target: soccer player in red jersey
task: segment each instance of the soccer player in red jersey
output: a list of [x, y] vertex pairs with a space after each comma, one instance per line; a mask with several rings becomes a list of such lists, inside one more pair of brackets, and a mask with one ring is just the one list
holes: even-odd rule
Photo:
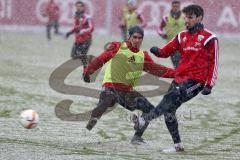
[[190, 100], [194, 97], [200, 92], [204, 95], [207, 95], [211, 93], [212, 88], [215, 84], [217, 78], [218, 68], [218, 40], [216, 36], [211, 32], [205, 28], [202, 22], [204, 14], [204, 11], [202, 7], [198, 5], [189, 5], [182, 10], [185, 15], [185, 20], [186, 30], [181, 32], [174, 38], [165, 46], [163, 48], [153, 47], [149, 50], [156, 56], [159, 57], [164, 58], [168, 57], [178, 50], [181, 54], [181, 58], [178, 66], [175, 71], [174, 79], [171, 85], [167, 94], [165, 94], [161, 102], [152, 110], [149, 113], [139, 117], [135, 115], [133, 119], [135, 124], [134, 128], [138, 129], [144, 126], [146, 121], [148, 122], [164, 114], [166, 124], [174, 142], [174, 146], [163, 151], [170, 152], [183, 151], [184, 149], [183, 144], [182, 146], [178, 128], [178, 122], [175, 114], [177, 109], [184, 103]]
[[47, 30], [47, 36], [48, 40], [51, 40], [51, 28], [53, 27], [55, 29], [54, 33], [57, 34], [59, 34], [59, 22], [60, 10], [58, 4], [53, 0], [49, 0], [49, 1], [44, 11], [44, 14], [43, 15], [48, 17], [48, 21], [46, 26]]
[[91, 17], [85, 13], [85, 5], [82, 1], [78, 1], [75, 3], [76, 11], [74, 19], [74, 27], [68, 33], [67, 31], [66, 38], [67, 38], [72, 34], [74, 33], [75, 35], [75, 42], [72, 49], [71, 56], [73, 59], [80, 58], [82, 62], [84, 67], [86, 67], [87, 63], [87, 57], [86, 55], [88, 51], [92, 41], [92, 33], [94, 29], [94, 26]]

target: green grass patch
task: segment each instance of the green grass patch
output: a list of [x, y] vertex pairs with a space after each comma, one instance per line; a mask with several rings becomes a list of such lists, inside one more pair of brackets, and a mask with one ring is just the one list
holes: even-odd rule
[[9, 118], [11, 114], [11, 110], [2, 110], [4, 111], [0, 111], [0, 117], [2, 117]]

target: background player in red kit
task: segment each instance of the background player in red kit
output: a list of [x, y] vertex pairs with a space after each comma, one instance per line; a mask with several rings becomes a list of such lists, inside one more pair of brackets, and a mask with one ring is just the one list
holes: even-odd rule
[[74, 19], [74, 26], [72, 30], [68, 32], [67, 31], [66, 38], [67, 38], [72, 34], [74, 33], [75, 35], [75, 42], [72, 49], [71, 56], [73, 59], [78, 58], [80, 58], [82, 61], [84, 68], [87, 64], [87, 57], [86, 55], [88, 51], [91, 44], [92, 38], [92, 33], [94, 29], [94, 26], [91, 17], [85, 13], [85, 5], [82, 1], [78, 1], [75, 3], [76, 11]]
[[184, 103], [195, 97], [200, 91], [203, 95], [207, 95], [211, 93], [211, 90], [214, 85], [217, 78], [218, 68], [218, 40], [215, 35], [206, 29], [202, 23], [204, 12], [201, 6], [197, 5], [189, 5], [182, 10], [185, 15], [185, 22], [187, 30], [181, 32], [165, 46], [163, 48], [153, 47], [150, 50], [155, 56], [164, 58], [168, 57], [176, 51], [179, 50], [181, 57], [178, 67], [177, 66], [174, 80], [172, 83], [167, 94], [163, 97], [162, 101], [158, 104], [156, 108], [151, 111], [147, 114], [141, 117], [134, 116], [133, 120], [135, 124], [134, 128], [141, 128], [147, 122], [164, 114], [167, 127], [171, 135], [175, 145], [169, 149], [163, 150], [166, 152], [170, 152], [183, 151], [184, 149], [183, 144], [182, 146], [178, 128], [178, 122], [175, 114], [177, 109]]
[[53, 27], [55, 29], [54, 33], [57, 34], [59, 34], [59, 24], [60, 10], [58, 4], [53, 0], [49, 0], [49, 1], [44, 11], [44, 14], [43, 15], [48, 17], [48, 21], [46, 27], [47, 33], [47, 37], [49, 41], [51, 38], [51, 28]]

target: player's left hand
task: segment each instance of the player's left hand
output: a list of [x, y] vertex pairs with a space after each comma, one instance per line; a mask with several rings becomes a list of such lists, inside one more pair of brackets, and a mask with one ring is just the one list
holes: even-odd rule
[[206, 95], [212, 94], [211, 93], [212, 87], [207, 85], [207, 86], [204, 87], [201, 93], [201, 94]]

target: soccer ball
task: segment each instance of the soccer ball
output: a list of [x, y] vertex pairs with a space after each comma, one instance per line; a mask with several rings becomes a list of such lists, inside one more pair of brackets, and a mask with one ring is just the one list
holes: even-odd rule
[[20, 115], [21, 119], [20, 122], [24, 128], [29, 129], [35, 128], [37, 125], [39, 121], [39, 116], [37, 112], [31, 109], [26, 110], [22, 111]]

